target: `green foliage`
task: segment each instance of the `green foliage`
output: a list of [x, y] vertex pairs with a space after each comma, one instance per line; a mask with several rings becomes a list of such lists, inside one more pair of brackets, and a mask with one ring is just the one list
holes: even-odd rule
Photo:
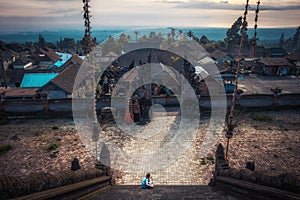
[[275, 158], [276, 158], [280, 157], [276, 154], [273, 154], [274, 159]]
[[270, 117], [266, 115], [260, 114], [254, 114], [252, 117], [253, 120], [263, 122], [270, 122], [274, 120]]
[[46, 150], [48, 152], [58, 149], [60, 145], [55, 143], [53, 143], [49, 145]]
[[278, 46], [282, 48], [291, 53], [292, 52], [299, 51], [300, 49], [300, 25], [296, 30], [295, 34], [291, 37], [285, 40], [284, 35], [284, 33], [283, 32], [279, 40]]
[[200, 164], [202, 165], [206, 165], [208, 163], [204, 160], [203, 161], [202, 159]]
[[38, 39], [38, 46], [41, 48], [45, 48], [46, 46], [46, 41], [43, 35], [39, 34]]
[[6, 154], [10, 149], [11, 151], [12, 147], [9, 143], [8, 145], [1, 145], [0, 148], [0, 156]]
[[207, 157], [207, 160], [213, 161], [214, 159], [214, 157], [210, 156], [211, 157]]
[[0, 116], [0, 125], [5, 125], [9, 123], [9, 121], [7, 117], [5, 116]]
[[243, 34], [242, 33], [242, 27], [245, 27], [244, 39], [244, 42], [243, 42], [246, 46], [250, 42], [248, 38], [247, 29], [248, 23], [246, 20], [244, 24], [243, 23], [243, 19], [241, 15], [232, 25], [231, 28], [228, 29], [226, 33], [226, 37], [224, 40], [225, 43], [227, 47], [235, 47], [239, 46], [241, 38]]

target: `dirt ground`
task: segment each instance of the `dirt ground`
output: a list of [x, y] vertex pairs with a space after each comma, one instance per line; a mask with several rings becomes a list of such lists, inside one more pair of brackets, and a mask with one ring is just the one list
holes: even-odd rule
[[[77, 156], [83, 169], [94, 167], [94, 159], [82, 143], [73, 123], [71, 119], [19, 119], [17, 120], [10, 120], [8, 124], [0, 125], [0, 146], [10, 145], [11, 149], [4, 153], [0, 154], [0, 175], [19, 176], [25, 176], [35, 172], [57, 173], [63, 170], [69, 170], [71, 166], [71, 161]], [[288, 172], [292, 172], [299, 177], [300, 153], [300, 111], [286, 111], [248, 112], [237, 115], [239, 120], [235, 129], [233, 138], [230, 140], [229, 153], [229, 158], [230, 166], [239, 169], [245, 168], [246, 161], [255, 161], [256, 171], [261, 171], [265, 173], [275, 175]], [[198, 166], [203, 168], [205, 164], [209, 169], [214, 166], [212, 162], [203, 163], [199, 159]], [[219, 141], [225, 146], [226, 142], [226, 138], [222, 136]]]

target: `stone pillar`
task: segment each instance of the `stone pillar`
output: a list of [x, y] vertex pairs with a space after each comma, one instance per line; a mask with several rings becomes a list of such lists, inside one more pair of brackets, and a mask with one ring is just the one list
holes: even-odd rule
[[282, 89], [278, 87], [277, 87], [273, 89], [272, 87], [271, 91], [272, 91], [274, 96], [273, 101], [273, 106], [274, 110], [278, 110], [278, 98], [282, 91]]
[[44, 111], [46, 114], [49, 110], [49, 103], [48, 94], [45, 93], [43, 96], [43, 104], [44, 102], [43, 107]]
[[236, 107], [239, 108], [241, 107], [240, 100], [243, 93], [243, 90], [239, 89], [238, 89], [236, 93]]
[[225, 158], [224, 149], [223, 145], [220, 143], [217, 147], [217, 149], [215, 153], [215, 161], [216, 159], [215, 166], [215, 171], [213, 173], [213, 179], [212, 177], [209, 183], [209, 186], [215, 186], [216, 184], [216, 176], [219, 176], [221, 170], [228, 169], [230, 168], [228, 163], [227, 162]]
[[219, 176], [219, 171], [223, 169], [229, 169], [229, 166], [226, 160], [225, 159], [224, 148], [222, 144], [219, 144], [216, 151], [215, 155], [216, 159], [215, 168], [215, 175]]
[[4, 106], [4, 94], [6, 93], [0, 93], [0, 114], [4, 114], [5, 113]]

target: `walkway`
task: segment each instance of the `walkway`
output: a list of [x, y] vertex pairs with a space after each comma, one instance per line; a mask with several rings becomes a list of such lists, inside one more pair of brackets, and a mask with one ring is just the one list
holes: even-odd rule
[[141, 189], [140, 186], [133, 186], [123, 185], [121, 186], [116, 186], [106, 192], [99, 195], [94, 196], [91, 200], [101, 200], [114, 199], [123, 200], [128, 199], [133, 200], [137, 199], [150, 200], [178, 200], [176, 199], [183, 200], [194, 200], [198, 199], [205, 200], [238, 200], [239, 198], [235, 196], [230, 195], [211, 187], [202, 185], [196, 186], [158, 186], [153, 189], [149, 190], [145, 189]]

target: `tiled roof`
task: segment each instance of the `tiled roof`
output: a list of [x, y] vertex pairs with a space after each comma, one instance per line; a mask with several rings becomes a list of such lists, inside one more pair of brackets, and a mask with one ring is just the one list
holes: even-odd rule
[[21, 88], [26, 88], [41, 87], [48, 83], [48, 82], [54, 78], [59, 74], [57, 73], [27, 73], [29, 74], [25, 74], [21, 83]]
[[215, 52], [210, 53], [210, 55], [213, 59], [217, 60], [222, 58], [226, 56], [228, 54], [224, 52], [217, 49], [218, 50], [213, 51]]
[[296, 52], [295, 52], [291, 54], [286, 57], [287, 59], [296, 61], [300, 61], [300, 51]]
[[[9, 69], [5, 71], [6, 79], [7, 82], [10, 83], [21, 83], [22, 80], [25, 72], [23, 71], [25, 70], [17, 70]], [[4, 82], [3, 72], [1, 68], [0, 71], [0, 82]]]
[[73, 88], [74, 83], [79, 69], [80, 67], [80, 65], [76, 64], [72, 64], [64, 70], [49, 83], [50, 84], [52, 83], [59, 87], [70, 94], [72, 94]]
[[284, 58], [268, 57], [264, 58], [262, 58], [257, 61], [264, 64], [267, 66], [291, 66], [291, 63]]
[[39, 89], [37, 88], [10, 88], [5, 91], [5, 97], [18, 97], [33, 96], [35, 95], [37, 90]]
[[272, 48], [267, 48], [265, 51], [267, 56], [271, 57], [272, 56], [283, 56], [287, 54], [287, 53], [284, 49], [277, 47], [270, 47]]

